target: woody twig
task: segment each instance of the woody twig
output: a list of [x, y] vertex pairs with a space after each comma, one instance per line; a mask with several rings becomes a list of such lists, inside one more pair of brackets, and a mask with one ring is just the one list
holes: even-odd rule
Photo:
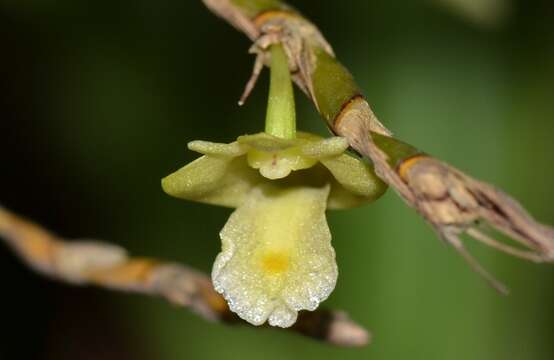
[[[74, 285], [93, 285], [112, 290], [142, 294], [162, 298], [179, 307], [187, 308], [206, 320], [228, 324], [248, 324], [229, 311], [226, 301], [213, 288], [209, 276], [188, 266], [149, 258], [131, 257], [121, 246], [94, 240], [66, 240], [35, 224], [5, 209], [0, 207], [0, 238], [34, 271], [55, 280]], [[314, 312], [303, 312], [294, 326], [288, 330], [338, 346], [347, 347], [365, 346], [371, 338], [366, 330], [351, 320], [345, 312], [320, 309]]]

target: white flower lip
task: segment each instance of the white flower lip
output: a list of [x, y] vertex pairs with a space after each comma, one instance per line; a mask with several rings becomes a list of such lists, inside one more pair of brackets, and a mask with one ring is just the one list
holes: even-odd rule
[[321, 188], [296, 187], [282, 189], [267, 185], [253, 188], [244, 204], [234, 212], [220, 234], [222, 241], [222, 251], [217, 257], [213, 267], [212, 278], [215, 289], [226, 298], [231, 310], [247, 321], [255, 325], [260, 325], [267, 321], [273, 326], [286, 327], [293, 325], [300, 310], [315, 310], [319, 304], [329, 296], [335, 286], [338, 274], [335, 258], [335, 253], [331, 245], [331, 236], [325, 217], [325, 210], [329, 189], [328, 185]]

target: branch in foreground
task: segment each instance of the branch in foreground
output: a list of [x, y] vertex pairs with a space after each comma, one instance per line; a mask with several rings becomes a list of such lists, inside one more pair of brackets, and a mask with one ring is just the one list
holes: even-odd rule
[[[247, 35], [254, 43], [252, 51], [258, 55], [253, 77], [247, 86], [246, 95], [250, 92], [260, 70], [260, 63], [268, 64], [268, 47], [274, 43], [282, 43], [289, 59], [289, 66], [296, 83], [308, 96], [334, 133], [347, 139], [352, 149], [373, 163], [376, 174], [397, 192], [404, 201], [418, 212], [433, 228], [442, 239], [448, 243], [479, 273], [498, 291], [506, 293], [507, 289], [484, 269], [480, 265], [465, 248], [460, 238], [463, 233], [500, 251], [528, 260], [539, 262], [554, 262], [554, 229], [537, 222], [511, 197], [490, 185], [472, 178], [453, 167], [393, 137], [376, 117], [351, 74], [336, 58], [333, 51], [316, 26], [281, 0], [203, 0], [207, 7]], [[519, 242], [521, 247], [502, 243], [487, 235], [488, 230], [497, 231]]]
[[[164, 298], [171, 303], [181, 307], [185, 307], [196, 313], [206, 320], [231, 324], [247, 324], [228, 309], [226, 302], [213, 288], [209, 277], [199, 271], [183, 265], [151, 259], [129, 257], [125, 249], [109, 243], [89, 240], [67, 241], [1, 207], [0, 208], [0, 235], [28, 266], [39, 273], [59, 281], [75, 285], [94, 285], [114, 290], [137, 293]], [[294, 326], [287, 329], [337, 346], [356, 347], [368, 345], [371, 337], [366, 330], [354, 322], [343, 311], [320, 310], [313, 312], [302, 312]]]

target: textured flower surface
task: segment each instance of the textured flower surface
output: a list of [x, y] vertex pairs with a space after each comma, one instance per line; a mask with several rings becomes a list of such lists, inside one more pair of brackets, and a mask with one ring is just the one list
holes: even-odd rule
[[217, 257], [213, 267], [212, 278], [215, 289], [225, 297], [231, 310], [250, 323], [260, 325], [268, 321], [272, 326], [288, 327], [295, 323], [299, 310], [313, 310], [330, 295], [335, 286], [338, 274], [334, 251], [331, 245], [331, 236], [325, 216], [326, 208], [347, 208], [373, 201], [387, 189], [365, 163], [345, 153], [348, 146], [343, 138], [336, 137], [324, 139], [312, 134], [299, 133], [295, 139], [284, 139], [261, 133], [239, 137], [236, 142], [225, 144], [197, 141], [189, 142], [189, 148], [205, 155], [162, 180], [162, 186], [167, 193], [178, 198], [237, 208], [232, 214], [221, 232], [222, 251]]
[[299, 310], [315, 310], [320, 302], [327, 298], [335, 286], [338, 275], [334, 251], [331, 245], [331, 235], [325, 219], [325, 211], [329, 185], [322, 188], [305, 188], [275, 189], [262, 187], [254, 189], [246, 202], [235, 211], [221, 232], [222, 250], [215, 262], [212, 273], [213, 282], [216, 290], [225, 295], [232, 310], [251, 323], [259, 326], [269, 318], [269, 325], [287, 327], [294, 323]]

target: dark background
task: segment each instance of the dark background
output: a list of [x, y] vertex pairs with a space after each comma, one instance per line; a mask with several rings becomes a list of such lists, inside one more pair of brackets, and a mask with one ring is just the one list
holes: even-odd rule
[[[198, 139], [229, 142], [239, 135], [262, 130], [268, 74], [243, 109], [235, 106], [252, 65], [248, 40], [205, 10], [200, 1], [103, 1], [3, 0], [0, 7], [0, 203], [68, 237], [95, 237], [124, 245], [134, 253], [180, 261], [208, 272], [219, 249], [218, 233], [231, 210], [174, 200], [161, 192], [159, 179], [196, 156], [185, 148], [188, 141]], [[513, 290], [509, 297], [499, 296], [479, 279], [452, 250], [444, 246], [418, 216], [390, 192], [380, 202], [361, 209], [328, 213], [340, 270], [339, 285], [325, 305], [347, 309], [355, 319], [375, 332], [374, 344], [364, 349], [338, 349], [281, 331], [209, 324], [190, 313], [154, 299], [58, 284], [31, 273], [4, 246], [0, 247], [1, 296], [0, 359], [214, 359], [218, 358], [265, 359], [367, 358], [376, 359], [554, 359], [554, 267], [519, 261], [467, 241], [473, 252]], [[324, 1], [294, 1], [295, 5], [317, 23], [333, 45], [340, 59], [352, 70], [381, 120], [400, 137], [480, 178], [498, 185], [519, 199], [540, 220], [554, 225], [554, 142], [554, 4], [550, 1], [515, 1], [504, 17], [486, 16], [487, 23], [434, 1]], [[299, 95], [299, 127], [326, 135], [326, 129], [309, 103]]]

